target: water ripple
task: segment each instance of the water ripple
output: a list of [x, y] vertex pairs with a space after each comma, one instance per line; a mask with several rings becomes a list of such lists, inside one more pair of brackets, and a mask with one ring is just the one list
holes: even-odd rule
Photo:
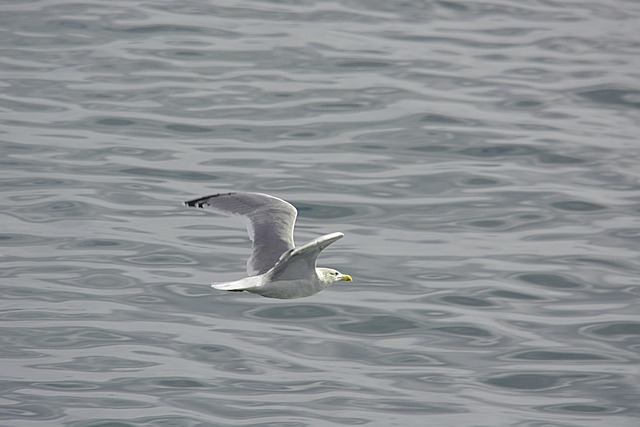
[[[133, 426], [202, 425], [305, 426], [310, 425], [399, 425], [636, 426], [638, 416], [637, 368], [640, 330], [637, 251], [640, 226], [638, 219], [637, 131], [639, 50], [637, 30], [640, 11], [621, 0], [601, 4], [417, 1], [259, 2], [46, 2], [5, 1], [0, 20], [6, 47], [1, 58], [2, 186], [0, 353], [2, 371], [0, 413], [3, 425]], [[273, 301], [250, 295], [214, 292], [207, 284], [242, 277], [250, 244], [241, 220], [184, 209], [180, 203], [190, 197], [232, 189], [272, 193], [293, 202], [300, 210], [295, 239], [301, 243], [326, 232], [343, 231], [346, 237], [322, 254], [321, 261], [355, 277], [307, 300]]]

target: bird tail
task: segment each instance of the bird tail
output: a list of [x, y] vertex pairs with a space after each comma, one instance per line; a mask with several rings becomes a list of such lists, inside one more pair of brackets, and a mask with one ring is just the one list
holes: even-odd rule
[[233, 291], [240, 291], [251, 290], [258, 287], [261, 282], [261, 278], [258, 276], [252, 276], [239, 280], [231, 282], [212, 283], [211, 286], [212, 288], [220, 290]]

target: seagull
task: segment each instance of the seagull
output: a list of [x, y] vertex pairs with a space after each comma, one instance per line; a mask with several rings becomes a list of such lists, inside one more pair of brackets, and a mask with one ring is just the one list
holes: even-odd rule
[[248, 233], [252, 243], [252, 253], [247, 263], [248, 277], [233, 282], [213, 283], [212, 287], [219, 290], [239, 292], [245, 291], [270, 298], [291, 299], [311, 296], [340, 281], [352, 281], [352, 277], [331, 268], [316, 268], [316, 259], [323, 249], [344, 236], [342, 232], [335, 232], [317, 238], [299, 247], [295, 247], [293, 235], [297, 211], [293, 205], [279, 198], [267, 194], [244, 192], [230, 192], [206, 196], [184, 202], [185, 206], [212, 210], [223, 214], [239, 216], [245, 221]]

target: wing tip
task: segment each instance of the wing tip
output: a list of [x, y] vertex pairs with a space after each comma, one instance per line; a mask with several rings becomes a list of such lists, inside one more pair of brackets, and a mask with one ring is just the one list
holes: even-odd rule
[[189, 207], [203, 208], [204, 204], [203, 199], [206, 199], [204, 198], [200, 198], [191, 200], [187, 201], [184, 201], [183, 204], [184, 206]]
[[334, 232], [324, 236], [325, 237], [329, 239], [333, 239], [337, 240], [342, 238], [344, 237], [344, 233], [340, 232]]
[[226, 196], [236, 194], [235, 192], [228, 192], [226, 193], [221, 193], [210, 195], [204, 196], [194, 199], [182, 202], [184, 206], [189, 207], [204, 208], [208, 199], [221, 196]]

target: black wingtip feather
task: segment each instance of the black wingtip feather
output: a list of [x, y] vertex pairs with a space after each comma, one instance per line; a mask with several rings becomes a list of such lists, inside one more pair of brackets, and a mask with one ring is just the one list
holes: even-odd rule
[[225, 196], [235, 194], [234, 192], [231, 192], [227, 193], [219, 193], [217, 194], [200, 197], [199, 198], [183, 202], [183, 205], [189, 207], [203, 208], [206, 203], [206, 199], [207, 200], [214, 197]]

